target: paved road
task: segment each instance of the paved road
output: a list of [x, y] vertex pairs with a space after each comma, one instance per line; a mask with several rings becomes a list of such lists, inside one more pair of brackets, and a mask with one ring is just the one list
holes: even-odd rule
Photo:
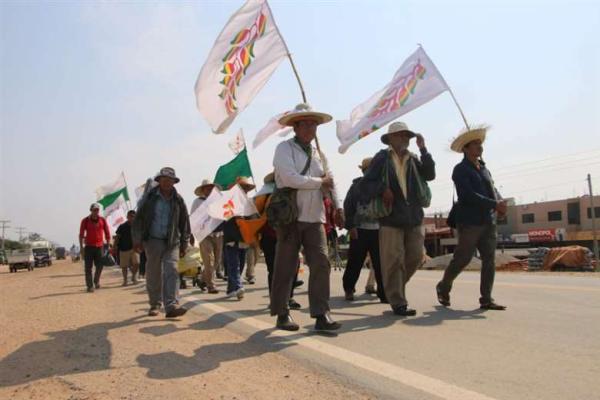
[[[312, 363], [316, 363], [384, 398], [419, 399], [600, 399], [600, 275], [497, 273], [495, 298], [510, 308], [505, 312], [484, 312], [478, 309], [479, 274], [468, 272], [458, 278], [452, 294], [452, 307], [446, 310], [436, 304], [433, 288], [442, 274], [438, 271], [419, 271], [409, 285], [408, 293], [411, 304], [418, 312], [416, 317], [405, 319], [394, 316], [386, 305], [379, 304], [373, 296], [359, 295], [354, 303], [348, 303], [343, 298], [340, 270], [332, 273], [332, 308], [335, 318], [343, 322], [343, 327], [337, 335], [324, 336], [311, 332], [312, 323], [306, 307], [292, 314], [302, 329], [297, 333], [272, 331], [274, 321], [267, 313], [266, 272], [263, 265], [258, 265], [258, 284], [247, 287], [247, 296], [241, 301], [201, 293], [197, 290], [183, 291], [185, 301], [197, 303], [192, 310], [205, 314], [261, 345], [276, 346], [287, 355]], [[295, 298], [304, 306], [309, 305], [304, 285]], [[361, 293], [366, 277], [365, 271], [357, 288]]]

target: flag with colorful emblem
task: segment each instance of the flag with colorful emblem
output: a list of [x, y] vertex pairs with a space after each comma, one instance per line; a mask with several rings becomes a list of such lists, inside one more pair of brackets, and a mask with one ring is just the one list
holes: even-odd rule
[[217, 39], [200, 72], [195, 85], [197, 108], [207, 121], [215, 133], [224, 133], [239, 113], [244, 110], [268, 80], [288, 52], [276, 26], [269, 6], [266, 0], [247, 0], [245, 4], [232, 16]]
[[390, 122], [428, 102], [449, 89], [444, 79], [423, 48], [419, 47], [401, 66], [396, 72], [392, 80], [384, 87], [373, 95], [367, 100], [353, 109], [348, 120], [337, 121], [337, 136], [340, 143], [339, 152], [343, 153], [353, 144]]

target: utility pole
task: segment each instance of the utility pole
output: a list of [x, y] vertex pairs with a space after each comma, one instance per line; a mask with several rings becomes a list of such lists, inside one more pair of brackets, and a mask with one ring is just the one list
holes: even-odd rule
[[7, 224], [11, 222], [10, 220], [0, 220], [1, 227], [2, 231], [2, 251], [6, 250], [5, 249], [5, 229], [11, 227]]
[[24, 227], [16, 227], [15, 229], [19, 234], [19, 242], [22, 242], [23, 238], [23, 234], [25, 233], [26, 228]]
[[595, 211], [593, 197], [591, 174], [588, 174], [587, 177], [590, 197], [591, 215], [592, 225], [593, 247], [594, 251], [594, 255], [596, 262], [596, 272], [600, 271], [599, 255], [599, 251], [597, 238], [596, 231], [595, 216], [596, 218]]

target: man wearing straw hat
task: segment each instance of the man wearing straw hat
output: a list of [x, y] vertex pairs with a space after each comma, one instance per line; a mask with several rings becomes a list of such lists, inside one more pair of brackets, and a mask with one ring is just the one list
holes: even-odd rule
[[327, 114], [314, 111], [306, 104], [299, 104], [295, 109], [282, 117], [279, 121], [281, 125], [293, 127], [295, 134], [294, 138], [281, 142], [276, 149], [273, 162], [276, 188], [294, 188], [297, 208], [297, 219], [285, 225], [276, 227], [277, 239], [274, 273], [271, 294], [271, 315], [277, 316], [277, 328], [291, 331], [300, 329], [289, 314], [289, 303], [290, 293], [295, 279], [300, 247], [303, 247], [309, 270], [309, 293], [310, 315], [316, 319], [315, 330], [338, 330], [341, 325], [332, 319], [329, 312], [330, 280], [330, 265], [327, 253], [327, 243], [323, 224], [326, 222], [323, 195], [330, 193], [336, 209], [336, 225], [343, 227], [343, 211], [340, 207], [334, 188], [333, 178], [323, 154], [311, 144], [316, 137], [318, 125], [331, 121], [332, 117]]
[[483, 143], [486, 137], [487, 126], [473, 129], [469, 129], [459, 135], [451, 145], [451, 150], [464, 155], [463, 160], [455, 166], [452, 177], [458, 196], [458, 201], [454, 204], [448, 219], [450, 225], [456, 226], [458, 233], [458, 243], [450, 263], [446, 269], [443, 278], [436, 286], [438, 301], [445, 306], [450, 306], [450, 293], [454, 280], [471, 260], [476, 250], [479, 250], [482, 261], [480, 291], [481, 296], [479, 300], [482, 309], [491, 310], [503, 310], [507, 308], [495, 303], [492, 294], [495, 272], [495, 257], [497, 237], [496, 228], [496, 217], [502, 217], [506, 214], [507, 206], [506, 201], [502, 200], [495, 187], [490, 173], [481, 158], [483, 151]]
[[[221, 269], [222, 254], [223, 248], [223, 235], [222, 231], [215, 231], [204, 239], [199, 245], [204, 268], [203, 269], [200, 284], [201, 289], [207, 288], [209, 294], [215, 294], [219, 293], [214, 284], [214, 274]], [[207, 179], [204, 179], [201, 185], [196, 188], [194, 193], [197, 197], [192, 203], [190, 215], [209, 197], [215, 185]]]
[[[388, 132], [381, 137], [381, 141], [388, 147], [375, 155], [361, 183], [361, 191], [376, 200], [381, 199], [387, 211], [381, 215], [379, 220], [380, 226], [379, 236], [381, 267], [384, 291], [394, 313], [401, 316], [415, 316], [417, 311], [409, 308], [406, 296], [406, 286], [423, 259], [424, 231], [422, 224], [424, 215], [423, 207], [429, 206], [422, 193], [425, 182], [435, 179], [435, 164], [431, 155], [427, 150], [423, 136], [412, 131], [402, 122], [394, 122], [388, 127]], [[420, 158], [408, 151], [410, 139], [415, 138], [421, 154]]]
[[[344, 200], [345, 226], [349, 233], [350, 239], [350, 244], [347, 263], [343, 277], [343, 283], [345, 294], [345, 299], [352, 302], [354, 298], [355, 286], [358, 280], [367, 255], [370, 255], [371, 263], [377, 283], [377, 294], [381, 302], [387, 303], [383, 287], [380, 265], [379, 238], [379, 224], [378, 220], [369, 216], [365, 215], [365, 211], [366, 205], [362, 198], [360, 191], [360, 183], [363, 178], [359, 177], [354, 180]], [[370, 157], [364, 159], [359, 167], [364, 175], [369, 168], [372, 158]]]
[[134, 249], [138, 252], [145, 251], [147, 257], [146, 274], [146, 285], [150, 305], [149, 316], [158, 316], [162, 300], [167, 318], [175, 318], [183, 315], [187, 312], [186, 308], [179, 306], [178, 297], [179, 276], [177, 266], [178, 259], [184, 256], [189, 243], [191, 234], [189, 218], [186, 205], [183, 199], [177, 192], [174, 185], [180, 181], [173, 168], [163, 167], [154, 179], [159, 185], [149, 190], [140, 205], [132, 226], [132, 233], [134, 244]]

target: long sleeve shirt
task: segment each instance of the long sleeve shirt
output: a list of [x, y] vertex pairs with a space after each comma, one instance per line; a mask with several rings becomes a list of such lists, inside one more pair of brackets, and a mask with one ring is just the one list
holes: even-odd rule
[[[308, 154], [292, 139], [281, 142], [276, 149], [273, 164], [275, 171], [275, 181], [278, 188], [287, 187], [297, 189], [298, 221], [313, 223], [326, 223], [326, 218], [323, 200], [324, 194], [321, 188], [324, 175], [332, 176], [325, 156], [311, 145], [312, 157], [309, 169], [304, 175], [301, 174], [308, 159]], [[336, 209], [341, 208], [335, 188], [331, 192], [333, 203]]]

